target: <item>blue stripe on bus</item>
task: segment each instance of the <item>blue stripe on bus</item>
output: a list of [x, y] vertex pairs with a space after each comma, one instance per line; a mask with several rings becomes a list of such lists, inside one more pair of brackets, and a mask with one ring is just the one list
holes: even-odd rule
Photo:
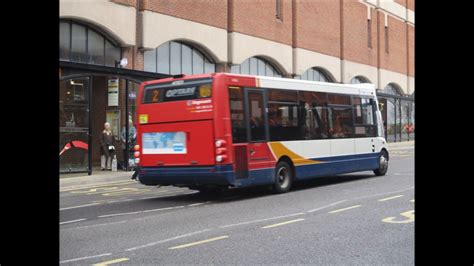
[[379, 164], [379, 159], [380, 153], [367, 153], [369, 154], [346, 155], [342, 156], [338, 156], [319, 158], [311, 158], [314, 160], [322, 161], [323, 163], [296, 166], [295, 173], [296, 171], [296, 179], [305, 179], [324, 176], [341, 174], [346, 173], [353, 172], [370, 170], [374, 170], [378, 168]]
[[[146, 185], [159, 185], [188, 184], [231, 185], [241, 187], [273, 184], [275, 176], [275, 168], [270, 168], [249, 170], [248, 178], [242, 179], [235, 179], [235, 174], [232, 165], [227, 165], [206, 166], [198, 167], [145, 167], [140, 169], [138, 177], [140, 182]], [[370, 170], [374, 170], [378, 168], [380, 153], [369, 153], [363, 154], [325, 157], [321, 158], [311, 158], [311, 160], [316, 160], [324, 162], [305, 165], [300, 165], [295, 167], [296, 180], [307, 179], [353, 172]]]

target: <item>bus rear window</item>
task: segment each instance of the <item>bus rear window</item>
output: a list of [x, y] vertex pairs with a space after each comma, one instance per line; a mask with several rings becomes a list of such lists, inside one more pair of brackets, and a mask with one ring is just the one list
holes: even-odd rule
[[208, 78], [207, 80], [184, 82], [180, 84], [168, 84], [152, 85], [145, 87], [142, 103], [146, 104], [149, 103], [155, 103], [185, 100], [208, 98], [212, 97], [212, 83]]

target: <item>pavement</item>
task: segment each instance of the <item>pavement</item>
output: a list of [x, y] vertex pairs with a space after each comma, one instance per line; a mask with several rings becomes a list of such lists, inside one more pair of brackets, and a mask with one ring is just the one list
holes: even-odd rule
[[63, 188], [60, 194], [60, 265], [106, 265], [118, 263], [123, 265], [190, 264], [314, 264], [414, 264], [414, 146], [407, 143], [393, 143], [387, 176], [377, 177], [371, 172], [361, 172], [331, 177], [324, 177], [305, 182], [297, 183], [289, 193], [275, 194], [264, 188], [232, 190], [219, 195], [209, 196], [185, 188], [144, 186], [137, 183], [105, 183], [101, 185]]
[[97, 171], [90, 175], [85, 174], [79, 175], [75, 174], [75, 176], [71, 178], [71, 174], [65, 174], [61, 176], [59, 180], [60, 184], [60, 190], [75, 188], [100, 185], [112, 183], [120, 183], [128, 181], [131, 183], [134, 182], [131, 178], [134, 172], [132, 171], [126, 171], [108, 172]]

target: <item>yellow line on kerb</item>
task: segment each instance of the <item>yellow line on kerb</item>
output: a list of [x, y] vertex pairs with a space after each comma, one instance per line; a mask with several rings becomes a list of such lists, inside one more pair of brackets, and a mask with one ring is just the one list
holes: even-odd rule
[[223, 239], [230, 237], [228, 236], [219, 236], [221, 237], [217, 237], [204, 240], [199, 241], [186, 244], [181, 245], [168, 248], [169, 249], [179, 249], [188, 247], [197, 245], [206, 243]]
[[288, 224], [301, 221], [305, 219], [301, 218], [299, 219], [297, 219], [288, 221], [275, 224], [269, 225], [262, 227], [260, 228], [264, 229], [271, 228], [279, 226]]
[[97, 264], [93, 264], [93, 266], [101, 266], [108, 265], [121, 262], [126, 261], [130, 260], [128, 259], [130, 258], [118, 258], [120, 259], [116, 259], [103, 262]]
[[328, 212], [331, 213], [335, 213], [351, 209], [357, 208], [363, 205], [356, 205], [354, 206], [353, 206], [345, 208], [335, 210]]
[[404, 196], [402, 195], [396, 195], [398, 196], [387, 197], [389, 198], [380, 199], [377, 201], [381, 202], [397, 198], [402, 197]]

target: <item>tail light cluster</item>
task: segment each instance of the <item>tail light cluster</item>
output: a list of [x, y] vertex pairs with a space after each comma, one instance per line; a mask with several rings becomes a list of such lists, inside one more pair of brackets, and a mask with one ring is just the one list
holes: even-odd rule
[[134, 156], [135, 160], [134, 158], [136, 164], [138, 164], [140, 161], [140, 157], [139, 159], [140, 153], [140, 145], [135, 145], [134, 148]]
[[218, 139], [215, 141], [216, 155], [216, 159], [215, 157], [216, 162], [220, 163], [223, 162], [228, 159], [227, 154], [226, 141], [224, 140]]

